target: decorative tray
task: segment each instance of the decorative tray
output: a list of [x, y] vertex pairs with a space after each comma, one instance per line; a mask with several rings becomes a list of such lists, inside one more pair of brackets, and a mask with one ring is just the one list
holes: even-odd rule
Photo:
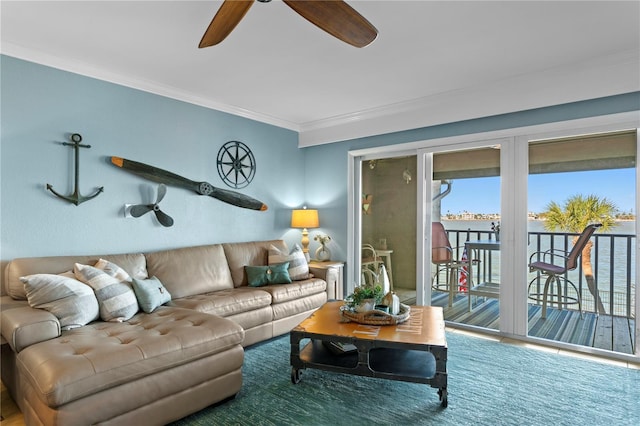
[[406, 321], [410, 316], [410, 308], [408, 305], [400, 303], [400, 311], [396, 316], [379, 310], [372, 310], [364, 312], [356, 312], [346, 306], [341, 306], [341, 313], [342, 317], [346, 322], [350, 321], [368, 325], [395, 325]]

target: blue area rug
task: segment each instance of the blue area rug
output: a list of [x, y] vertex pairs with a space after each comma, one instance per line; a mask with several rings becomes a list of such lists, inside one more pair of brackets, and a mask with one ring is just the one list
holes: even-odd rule
[[303, 370], [300, 383], [291, 384], [290, 349], [288, 334], [246, 349], [243, 372], [244, 384], [236, 398], [221, 405], [210, 407], [179, 421], [175, 425], [450, 425], [638, 425], [640, 418], [640, 370], [613, 366], [450, 332], [448, 336], [448, 377], [449, 407], [441, 409], [436, 390], [426, 385], [354, 376], [314, 370]]

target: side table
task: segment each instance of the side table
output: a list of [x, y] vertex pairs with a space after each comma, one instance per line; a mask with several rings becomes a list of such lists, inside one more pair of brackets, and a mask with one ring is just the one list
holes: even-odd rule
[[342, 300], [344, 297], [343, 276], [344, 274], [343, 270], [345, 263], [338, 261], [323, 261], [311, 260], [309, 264], [310, 269], [313, 274], [313, 269], [318, 269], [321, 273], [315, 275], [321, 275], [327, 283], [327, 293], [328, 299]]

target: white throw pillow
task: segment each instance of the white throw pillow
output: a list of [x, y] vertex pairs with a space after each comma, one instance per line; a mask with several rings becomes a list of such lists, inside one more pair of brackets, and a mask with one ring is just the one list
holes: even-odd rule
[[83, 326], [99, 318], [99, 305], [92, 288], [75, 279], [73, 273], [69, 272], [57, 275], [53, 274], [35, 274], [19, 278], [24, 284], [28, 302], [31, 307], [46, 310], [58, 318], [62, 331]]

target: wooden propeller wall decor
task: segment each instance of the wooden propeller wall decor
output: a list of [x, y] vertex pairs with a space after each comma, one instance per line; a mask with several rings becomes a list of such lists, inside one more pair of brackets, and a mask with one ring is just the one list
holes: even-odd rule
[[119, 157], [110, 157], [111, 163], [118, 167], [129, 171], [139, 176], [155, 182], [177, 187], [193, 191], [200, 195], [204, 195], [212, 197], [224, 202], [238, 207], [262, 211], [267, 210], [267, 206], [260, 201], [241, 193], [229, 190], [217, 188], [207, 182], [197, 182], [159, 168], [153, 166]]
[[[321, 29], [335, 37], [351, 45], [359, 48], [367, 46], [375, 40], [378, 34], [377, 30], [372, 24], [345, 2], [341, 0], [282, 0], [291, 8], [300, 15]], [[255, 0], [225, 0], [211, 22], [200, 42], [199, 48], [209, 47], [220, 43], [228, 36], [242, 19], [253, 4]], [[256, 0], [265, 3], [272, 0]]]

